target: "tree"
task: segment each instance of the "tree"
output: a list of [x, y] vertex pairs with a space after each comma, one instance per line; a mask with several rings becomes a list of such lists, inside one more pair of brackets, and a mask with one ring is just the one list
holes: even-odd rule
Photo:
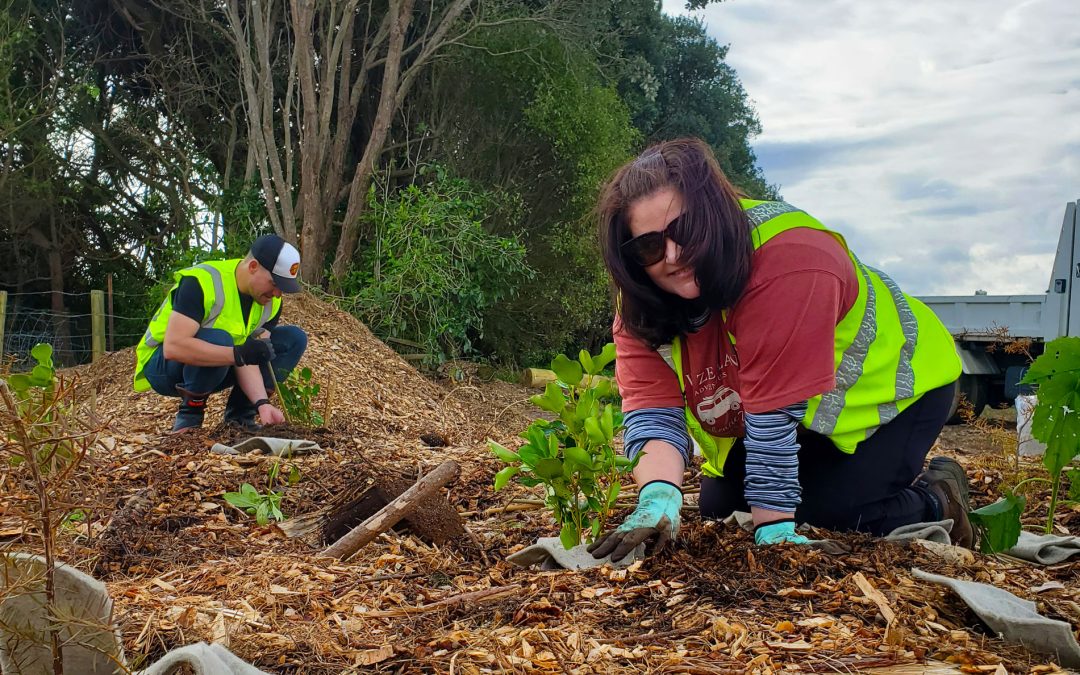
[[[613, 29], [620, 38], [614, 51], [611, 72], [617, 78], [620, 95], [630, 108], [636, 127], [650, 143], [682, 136], [698, 136], [710, 144], [728, 177], [755, 198], [776, 198], [776, 188], [767, 184], [757, 164], [749, 140], [761, 132], [761, 126], [734, 69], [726, 63], [727, 48], [708, 36], [699, 19], [663, 15], [653, 0], [625, 0], [612, 5], [611, 21]], [[700, 1], [689, 5], [704, 6], [708, 2]]]
[[38, 295], [16, 295], [15, 306], [43, 309], [43, 297], [54, 321], [53, 336], [59, 362], [72, 362], [67, 298], [85, 288], [102, 288], [106, 272], [121, 273], [141, 285], [154, 277], [171, 252], [164, 244], [176, 237], [187, 244], [199, 206], [217, 198], [217, 189], [207, 189], [206, 176], [216, 174], [176, 113], [165, 92], [128, 34], [118, 38], [126, 24], [104, 10], [98, 0], [7, 0], [0, 21], [0, 61], [6, 76], [0, 80], [0, 192], [1, 205], [0, 252], [12, 263], [0, 271], [0, 286]]
[[374, 173], [380, 167], [393, 120], [424, 69], [449, 45], [461, 43], [486, 21], [477, 0], [446, 0], [416, 5], [415, 0], [391, 0], [384, 6], [352, 0], [326, 0], [320, 3], [301, 0], [228, 0], [225, 22], [239, 65], [251, 158], [264, 188], [270, 220], [283, 236], [302, 245], [304, 279], [319, 283], [332, 248], [332, 277], [342, 279], [351, 263], [360, 234], [361, 217]]
[[606, 274], [599, 253], [595, 225], [589, 217], [598, 189], [611, 171], [632, 155], [639, 140], [624, 104], [598, 67], [592, 44], [607, 17], [596, 12], [597, 3], [583, 3], [568, 10], [558, 25], [515, 24], [490, 28], [475, 35], [470, 49], [454, 49], [430, 74], [430, 84], [406, 111], [413, 126], [423, 125], [429, 139], [424, 155], [469, 180], [520, 196], [524, 209], [524, 218], [508, 220], [492, 217], [487, 226], [499, 234], [520, 236], [527, 248], [529, 265], [537, 271], [537, 280], [518, 296], [505, 298], [486, 313], [480, 347], [484, 352], [527, 362], [546, 362], [552, 353], [591, 342], [604, 343], [609, 339], [610, 313]]

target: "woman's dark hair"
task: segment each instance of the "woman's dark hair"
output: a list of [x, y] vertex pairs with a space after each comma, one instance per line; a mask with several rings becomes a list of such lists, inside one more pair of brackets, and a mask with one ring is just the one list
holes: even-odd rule
[[[612, 277], [616, 308], [625, 330], [654, 348], [690, 331], [692, 321], [707, 311], [731, 308], [741, 295], [749, 277], [753, 252], [749, 222], [739, 202], [740, 194], [722, 172], [709, 146], [698, 138], [682, 138], [653, 145], [617, 171], [602, 191], [598, 206], [601, 248], [605, 263]], [[658, 288], [642, 267], [623, 255], [621, 246], [632, 237], [626, 213], [633, 203], [666, 187], [674, 188], [681, 195], [686, 215], [676, 227], [675, 238], [682, 243], [682, 260], [694, 269], [701, 294], [698, 300], [687, 301]]]

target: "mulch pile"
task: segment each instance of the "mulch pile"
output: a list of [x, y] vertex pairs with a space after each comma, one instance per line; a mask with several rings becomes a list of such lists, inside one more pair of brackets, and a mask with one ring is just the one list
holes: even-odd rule
[[[834, 535], [853, 550], [842, 557], [793, 546], [759, 548], [746, 533], [697, 518], [695, 496], [689, 495], [679, 544], [666, 555], [651, 557], [626, 569], [601, 568], [577, 573], [522, 571], [504, 562], [505, 555], [555, 531], [550, 518], [534, 504], [541, 494], [514, 485], [496, 494], [490, 484], [500, 465], [485, 448], [488, 437], [510, 445], [535, 413], [524, 387], [479, 379], [468, 365], [454, 369], [455, 379], [439, 382], [426, 379], [354, 318], [308, 295], [287, 302], [285, 319], [306, 329], [311, 341], [303, 362], [325, 386], [315, 406], [331, 412], [325, 429], [281, 427], [263, 434], [317, 440], [327, 453], [285, 460], [299, 470], [300, 482], [286, 488], [281, 508], [288, 516], [306, 515], [370, 476], [411, 481], [452, 457], [462, 468], [446, 497], [465, 519], [468, 537], [438, 547], [403, 529], [383, 535], [345, 563], [318, 557], [318, 550], [230, 507], [221, 496], [246, 482], [265, 490], [270, 458], [211, 455], [210, 444], [238, 440], [237, 430], [219, 425], [224, 396], [214, 396], [203, 432], [166, 436], [177, 401], [131, 391], [132, 350], [112, 353], [80, 374], [95, 385], [97, 413], [111, 421], [86, 469], [88, 519], [63, 529], [60, 557], [106, 581], [113, 598], [130, 662], [150, 663], [169, 649], [199, 640], [218, 641], [266, 671], [283, 673], [548, 671], [570, 673], [838, 671], [927, 672], [1055, 672], [1052, 661], [997, 639], [954, 595], [912, 579], [911, 567], [996, 585], [1037, 603], [1042, 614], [1080, 626], [1080, 562], [1041, 568], [1000, 556], [974, 555], [974, 562], [949, 562], [916, 545], [905, 547], [854, 535]], [[939, 449], [966, 464], [978, 505], [995, 500], [999, 484], [1020, 472], [1037, 473], [1036, 464], [1016, 464], [992, 441], [1001, 431], [963, 427], [943, 433]], [[0, 495], [0, 546], [38, 547], [33, 524], [10, 522]], [[1080, 507], [1065, 506], [1056, 520], [1060, 530], [1080, 534]], [[1029, 514], [1030, 525], [1042, 525], [1046, 511]]]

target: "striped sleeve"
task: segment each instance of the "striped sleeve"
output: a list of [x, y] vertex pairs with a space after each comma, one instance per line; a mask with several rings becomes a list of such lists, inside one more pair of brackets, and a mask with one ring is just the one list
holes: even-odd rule
[[624, 418], [624, 452], [628, 458], [633, 459], [649, 440], [661, 440], [671, 444], [677, 449], [684, 459], [684, 465], [689, 465], [691, 456], [691, 440], [687, 431], [683, 408], [675, 407], [663, 407], [661, 408], [644, 408], [628, 412]]
[[803, 401], [766, 413], [745, 413], [746, 435], [745, 439], [746, 455], [745, 495], [748, 505], [777, 511], [794, 512], [801, 501], [801, 488], [798, 478], [798, 455], [799, 445], [796, 438], [797, 426], [806, 414], [807, 402]]

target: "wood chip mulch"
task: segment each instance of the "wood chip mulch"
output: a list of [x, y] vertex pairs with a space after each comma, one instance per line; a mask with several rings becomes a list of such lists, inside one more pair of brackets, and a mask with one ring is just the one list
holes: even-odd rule
[[[270, 460], [262, 457], [212, 455], [209, 445], [237, 440], [238, 431], [218, 424], [225, 398], [215, 395], [204, 431], [166, 436], [177, 401], [131, 391], [132, 349], [111, 354], [79, 374], [94, 385], [96, 413], [112, 421], [87, 467], [86, 520], [65, 528], [59, 541], [61, 558], [104, 579], [114, 599], [129, 662], [148, 664], [170, 649], [201, 640], [218, 642], [270, 673], [431, 672], [691, 673], [842, 672], [1060, 673], [1051, 659], [999, 640], [949, 591], [914, 580], [912, 567], [998, 586], [1035, 602], [1042, 614], [1080, 626], [1080, 560], [1047, 568], [980, 553], [946, 558], [919, 545], [901, 546], [854, 535], [823, 533], [852, 548], [842, 557], [793, 546], [759, 548], [743, 531], [697, 518], [695, 495], [689, 495], [678, 546], [621, 570], [607, 567], [581, 572], [522, 571], [503, 561], [506, 555], [556, 531], [535, 503], [543, 495], [514, 485], [496, 494], [490, 484], [500, 464], [485, 448], [488, 437], [510, 445], [536, 412], [524, 387], [480, 379], [466, 366], [452, 380], [426, 379], [352, 317], [308, 295], [288, 301], [284, 317], [309, 332], [310, 345], [303, 362], [325, 386], [316, 406], [332, 413], [324, 429], [280, 427], [264, 435], [311, 438], [327, 453], [286, 460], [300, 470], [300, 483], [286, 488], [282, 509], [290, 517], [309, 513], [371, 474], [412, 481], [450, 457], [463, 469], [446, 496], [465, 518], [469, 536], [442, 546], [428, 545], [405, 529], [383, 535], [347, 562], [321, 558], [317, 550], [228, 506], [221, 496], [247, 482], [264, 489]], [[1021, 475], [1038, 475], [1040, 463], [1008, 459], [1006, 423], [945, 429], [937, 451], [956, 457], [968, 468], [976, 504], [987, 504]], [[6, 497], [0, 495], [0, 546], [34, 550], [41, 545], [34, 526], [5, 516]], [[1066, 504], [1055, 519], [1058, 530], [1080, 535], [1080, 506]], [[134, 513], [120, 537], [108, 529], [111, 518]], [[1045, 505], [1025, 516], [1033, 530], [1045, 524]], [[1045, 493], [1031, 492], [1030, 503], [1045, 502]]]

